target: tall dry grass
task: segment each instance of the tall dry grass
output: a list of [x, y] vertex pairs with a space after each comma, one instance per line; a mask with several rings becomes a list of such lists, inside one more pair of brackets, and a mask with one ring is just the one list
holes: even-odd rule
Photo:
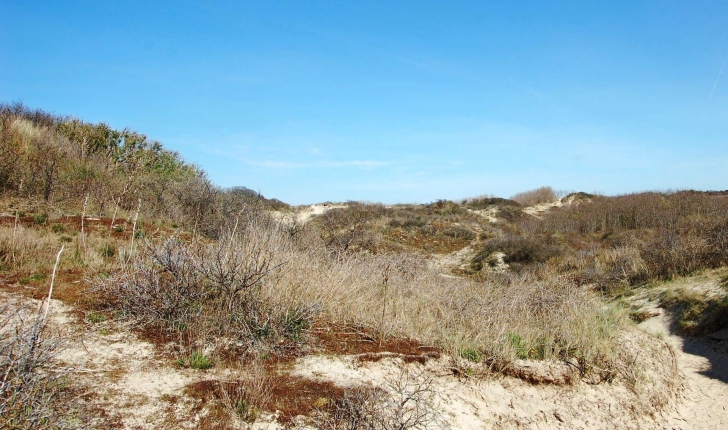
[[[332, 256], [316, 233], [300, 236], [294, 241], [279, 223], [248, 221], [247, 225], [226, 239], [213, 243], [187, 242], [176, 239], [153, 245], [137, 259], [134, 271], [105, 282], [102, 287], [127, 314], [146, 323], [161, 322], [170, 328], [203, 323], [217, 335], [233, 336], [253, 345], [262, 338], [297, 340], [301, 332], [314, 325], [331, 324], [362, 326], [382, 337], [392, 336], [410, 338], [451, 352], [456, 356], [463, 354], [497, 368], [519, 358], [554, 359], [578, 358], [585, 370], [597, 363], [602, 367], [615, 357], [612, 339], [623, 323], [618, 314], [603, 304], [598, 295], [555, 273], [550, 276], [516, 275], [481, 282], [443, 277], [429, 269], [426, 259], [416, 255], [391, 253], [340, 253]], [[252, 284], [244, 281], [250, 272], [254, 274]]]
[[[335, 262], [308, 259], [305, 255], [292, 260], [279, 277], [278, 282], [264, 288], [270, 300], [294, 300], [300, 303], [316, 303], [327, 321], [361, 324], [379, 330], [382, 335], [404, 336], [460, 354], [473, 349], [482, 360], [499, 365], [520, 358], [558, 358], [581, 357], [587, 364], [610, 359], [612, 348], [611, 338], [620, 328], [620, 317], [604, 305], [598, 295], [578, 286], [568, 278], [555, 275], [545, 280], [529, 275], [511, 275], [500, 281], [477, 282], [443, 277], [428, 269], [425, 261], [412, 255], [353, 255]], [[388, 275], [386, 291], [382, 280], [385, 271]]]
[[531, 190], [518, 193], [512, 196], [510, 199], [524, 206], [533, 206], [542, 203], [552, 202], [558, 199], [559, 197], [558, 193], [549, 186], [544, 186]]

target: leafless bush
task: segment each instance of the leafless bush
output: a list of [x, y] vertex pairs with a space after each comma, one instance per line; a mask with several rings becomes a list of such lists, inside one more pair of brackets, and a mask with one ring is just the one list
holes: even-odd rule
[[613, 197], [593, 196], [590, 202], [584, 202], [554, 210], [545, 215], [542, 220], [527, 220], [523, 224], [531, 224], [527, 230], [538, 233], [558, 231], [563, 233], [572, 232], [583, 234], [612, 232], [641, 229], [658, 229], [675, 230], [688, 227], [691, 223], [711, 219], [721, 219], [728, 211], [728, 199], [724, 196], [713, 196], [708, 194], [683, 191], [670, 193], [647, 192]]
[[541, 203], [551, 202], [558, 199], [558, 195], [549, 185], [531, 190], [518, 193], [512, 196], [510, 199], [524, 206], [532, 206]]
[[277, 224], [253, 218], [239, 221], [230, 227], [224, 238], [210, 243], [196, 240], [188, 242], [173, 237], [158, 245], [150, 243], [138, 256], [131, 271], [120, 273], [117, 277], [99, 282], [98, 288], [110, 303], [141, 324], [154, 326], [169, 330], [196, 333], [202, 338], [208, 335], [233, 337], [237, 341], [254, 343], [260, 340], [284, 338], [298, 341], [316, 311], [315, 307], [302, 303], [298, 306], [267, 300], [261, 290], [268, 278], [274, 278], [278, 270], [284, 266], [286, 256], [292, 248], [292, 241]]
[[332, 209], [320, 216], [316, 223], [319, 227], [322, 240], [331, 251], [338, 255], [358, 249], [366, 249], [376, 246], [376, 238], [372, 228], [372, 221], [382, 217], [386, 211], [382, 205], [364, 204], [349, 202], [349, 207]]
[[681, 276], [689, 274], [701, 268], [711, 267], [710, 248], [706, 240], [702, 238], [689, 235], [681, 235], [674, 231], [663, 231], [659, 232], [657, 237], [642, 247], [641, 255], [645, 262], [652, 277], [662, 279], [669, 279], [676, 275]]
[[423, 370], [415, 370], [402, 366], [397, 374], [387, 378], [385, 385], [381, 388], [361, 386], [346, 389], [342, 398], [335, 401], [328, 411], [322, 411], [317, 418], [317, 427], [335, 430], [343, 429], [352, 430], [426, 429], [444, 428], [442, 419], [434, 404], [436, 394], [431, 376]]
[[51, 362], [59, 350], [60, 344], [59, 338], [49, 332], [45, 316], [39, 308], [37, 312], [31, 312], [19, 302], [9, 302], [0, 308], [0, 428], [37, 429], [56, 428], [62, 421], [62, 416], [59, 412], [59, 395], [63, 388], [63, 379], [66, 374], [50, 367]]

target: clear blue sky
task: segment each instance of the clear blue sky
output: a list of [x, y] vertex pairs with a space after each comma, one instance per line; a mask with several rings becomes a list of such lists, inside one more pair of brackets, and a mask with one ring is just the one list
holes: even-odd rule
[[0, 101], [22, 101], [29, 106], [141, 131], [204, 168], [214, 182], [222, 186], [242, 185], [294, 204], [354, 199], [387, 202], [424, 202], [488, 194], [503, 196], [544, 185], [565, 190], [596, 191], [611, 194], [652, 189], [728, 189], [728, 70], [718, 77], [728, 57], [728, 1], [425, 2], [317, 1], [186, 2], [24, 1], [0, 0]]

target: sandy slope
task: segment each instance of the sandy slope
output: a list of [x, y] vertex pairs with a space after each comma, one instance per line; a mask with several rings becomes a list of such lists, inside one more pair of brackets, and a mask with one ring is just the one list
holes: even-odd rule
[[270, 211], [271, 215], [282, 223], [291, 224], [295, 222], [301, 223], [305, 223], [315, 216], [321, 215], [332, 209], [343, 208], [349, 207], [347, 205], [322, 203], [323, 204], [316, 204], [300, 209], [295, 212], [275, 211]]
[[[349, 386], [367, 384], [390, 391], [394, 381], [401, 380], [403, 367], [408, 368], [409, 375], [431, 375], [433, 395], [429, 404], [437, 413], [439, 425], [432, 428], [464, 429], [662, 429], [664, 418], [660, 413], [654, 413], [654, 401], [665, 410], [670, 410], [675, 389], [669, 379], [664, 377], [672, 364], [671, 356], [656, 338], [635, 330], [624, 334], [624, 341], [636, 347], [645, 347], [652, 351], [637, 357], [637, 364], [652, 369], [652, 378], [635, 390], [620, 382], [593, 385], [580, 381], [573, 385], [535, 385], [516, 378], [501, 376], [478, 378], [457, 378], [450, 371], [452, 360], [447, 357], [423, 365], [415, 364], [405, 365], [399, 358], [390, 356], [375, 362], [360, 362], [356, 356], [311, 356], [300, 359], [293, 368], [293, 373], [310, 378], [330, 381]], [[543, 367], [543, 363], [521, 362], [521, 366]]]
[[684, 396], [675, 413], [669, 417], [665, 428], [686, 429], [728, 429], [728, 332], [724, 331], [713, 335], [713, 339], [684, 339], [670, 332], [670, 317], [661, 311], [660, 314], [642, 323], [641, 327], [647, 331], [655, 333], [663, 337], [667, 343], [673, 347], [680, 374], [684, 381], [685, 387]]

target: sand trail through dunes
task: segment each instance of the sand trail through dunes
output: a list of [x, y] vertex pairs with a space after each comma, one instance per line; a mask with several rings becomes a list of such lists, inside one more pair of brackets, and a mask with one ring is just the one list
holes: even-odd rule
[[685, 389], [676, 411], [670, 416], [665, 428], [688, 430], [728, 429], [728, 332], [724, 330], [706, 339], [690, 338], [683, 338], [671, 332], [671, 317], [661, 309], [658, 315], [640, 324], [644, 330], [661, 336], [673, 349], [680, 375], [685, 385]]

